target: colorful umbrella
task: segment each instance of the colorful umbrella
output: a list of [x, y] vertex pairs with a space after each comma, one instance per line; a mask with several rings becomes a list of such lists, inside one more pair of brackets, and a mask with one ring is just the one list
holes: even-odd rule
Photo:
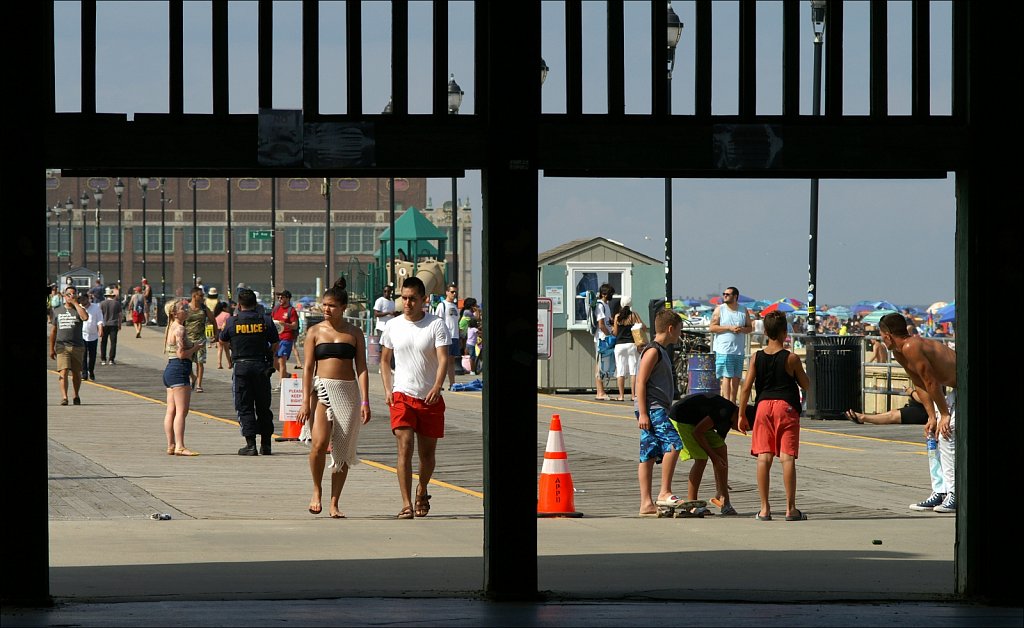
[[881, 318], [888, 314], [897, 312], [893, 309], [881, 309], [877, 310], [874, 310], [870, 312], [863, 317], [861, 322], [864, 324], [868, 324], [877, 325]]
[[935, 313], [935, 322], [940, 324], [955, 321], [955, 301], [938, 309]]
[[784, 300], [782, 301], [778, 301], [768, 306], [761, 311], [762, 315], [777, 311], [788, 313], [796, 311], [798, 307], [795, 307], [788, 302]]

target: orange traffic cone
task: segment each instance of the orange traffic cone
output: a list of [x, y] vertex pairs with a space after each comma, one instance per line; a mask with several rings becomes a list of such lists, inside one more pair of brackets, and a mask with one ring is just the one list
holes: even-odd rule
[[[298, 421], [282, 421], [283, 424], [282, 435], [274, 440], [283, 441], [298, 441], [301, 433], [301, 426]], [[292, 379], [298, 379], [298, 373], [292, 373]]]
[[568, 468], [567, 457], [562, 436], [560, 418], [558, 414], [553, 414], [539, 484], [538, 517], [582, 517], [583, 513], [575, 512], [573, 482]]

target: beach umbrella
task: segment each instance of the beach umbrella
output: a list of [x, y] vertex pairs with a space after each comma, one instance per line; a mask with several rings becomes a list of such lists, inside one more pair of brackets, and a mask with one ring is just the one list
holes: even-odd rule
[[807, 317], [809, 313], [806, 309], [799, 309], [801, 310], [796, 310], [791, 313], [792, 316], [797, 317]]
[[873, 310], [900, 310], [900, 307], [887, 301], [876, 301], [862, 300], [853, 305], [851, 309], [856, 313], [865, 312]]
[[940, 309], [948, 305], [948, 303], [944, 301], [937, 301], [926, 308], [926, 312], [934, 314]]
[[936, 323], [940, 324], [955, 321], [955, 302], [946, 305], [938, 309], [934, 314]]
[[888, 314], [897, 312], [897, 310], [891, 309], [881, 309], [877, 310], [874, 310], [865, 315], [862, 319], [862, 324], [868, 324], [877, 325], [881, 318]]
[[836, 306], [830, 308], [824, 312], [824, 314], [842, 319], [847, 318], [852, 314], [851, 310], [847, 307], [843, 306]]
[[698, 306], [703, 304], [703, 302], [697, 299], [688, 298], [681, 301], [686, 307], [693, 307]]
[[785, 298], [779, 299], [779, 302], [784, 302], [788, 304], [794, 308], [794, 310], [804, 308], [804, 303], [798, 299], [792, 298]]
[[758, 300], [754, 302], [748, 307], [755, 310], [760, 311], [772, 304], [772, 302], [767, 300]]
[[747, 296], [741, 293], [738, 298], [738, 303], [742, 303], [746, 304], [748, 303], [752, 303], [756, 301], [754, 298]]
[[767, 314], [771, 312], [778, 311], [786, 313], [790, 313], [795, 311], [798, 309], [788, 302], [784, 300], [775, 302], [765, 308], [761, 312], [761, 314]]

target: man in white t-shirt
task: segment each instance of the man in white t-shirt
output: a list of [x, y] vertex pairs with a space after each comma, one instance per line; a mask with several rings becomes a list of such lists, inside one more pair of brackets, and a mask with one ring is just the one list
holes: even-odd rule
[[456, 367], [461, 358], [461, 340], [459, 332], [459, 322], [460, 316], [457, 301], [457, 286], [453, 283], [447, 286], [445, 300], [439, 303], [435, 309], [434, 314], [443, 320], [449, 332], [451, 343], [449, 347], [448, 378], [450, 391], [455, 383]]
[[373, 308], [375, 319], [375, 333], [379, 336], [383, 334], [384, 327], [396, 314], [396, 306], [393, 297], [393, 285], [389, 283], [384, 286], [382, 296], [375, 301]]
[[[403, 315], [394, 317], [385, 327], [381, 339], [380, 370], [387, 404], [390, 410], [391, 426], [398, 448], [397, 475], [404, 506], [396, 518], [403, 519], [426, 516], [430, 509], [427, 487], [435, 467], [436, 441], [444, 436], [444, 417], [445, 405], [441, 393], [448, 368], [451, 337], [447, 327], [440, 318], [423, 310], [427, 294], [423, 282], [418, 277], [409, 277], [402, 283]], [[412, 499], [412, 454], [415, 447], [419, 452], [419, 480], [415, 495], [415, 508]], [[390, 366], [393, 355], [396, 363], [394, 375]]]

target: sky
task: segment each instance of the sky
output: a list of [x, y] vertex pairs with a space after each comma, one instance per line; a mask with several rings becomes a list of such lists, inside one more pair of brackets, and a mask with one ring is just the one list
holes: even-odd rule
[[[954, 299], [955, 180], [951, 172], [945, 179], [820, 181], [817, 291], [819, 307], [873, 299], [920, 306]], [[673, 294], [677, 297], [706, 297], [732, 285], [754, 299], [806, 298], [808, 278], [809, 179], [673, 179]], [[546, 177], [539, 173], [539, 253], [578, 238], [606, 237], [659, 260], [664, 257], [664, 179], [607, 179]], [[128, 113], [168, 111], [166, 2], [97, 2], [97, 110]], [[229, 63], [231, 113], [257, 112], [256, 74], [257, 2], [229, 1], [230, 30]], [[210, 1], [185, 2], [185, 109], [189, 114], [212, 111]], [[390, 2], [363, 2], [363, 111], [382, 111], [390, 94]], [[301, 101], [301, 3], [280, 1], [274, 4], [274, 108], [299, 109]], [[713, 2], [712, 114], [736, 114], [738, 2]], [[625, 3], [626, 114], [650, 112], [650, 7], [645, 1]], [[868, 2], [845, 3], [844, 64], [844, 113], [868, 113]], [[758, 114], [781, 114], [781, 1], [763, 0], [758, 3]], [[344, 2], [321, 2], [321, 112], [345, 113]], [[57, 111], [80, 110], [79, 3], [58, 1], [55, 6]], [[586, 113], [605, 112], [605, 3], [583, 1], [583, 108]], [[889, 2], [889, 112], [894, 115], [910, 114], [910, 2]], [[542, 112], [565, 112], [564, 4], [556, 1], [542, 2], [542, 55], [550, 70], [542, 89]], [[413, 0], [410, 4], [410, 113], [427, 113], [430, 107], [431, 3]], [[466, 94], [459, 113], [474, 113], [472, 2], [452, 2], [449, 9], [449, 70]], [[951, 111], [951, 6], [942, 2], [931, 5], [931, 108], [938, 115]], [[671, 3], [684, 26], [671, 83], [673, 114], [693, 113], [694, 2], [678, 1]], [[458, 197], [469, 199], [472, 209], [474, 286], [481, 286], [481, 173], [469, 170], [458, 182]], [[808, 2], [801, 2], [801, 112], [812, 113], [813, 46]], [[451, 197], [451, 179], [428, 179], [428, 194], [436, 207]]]

